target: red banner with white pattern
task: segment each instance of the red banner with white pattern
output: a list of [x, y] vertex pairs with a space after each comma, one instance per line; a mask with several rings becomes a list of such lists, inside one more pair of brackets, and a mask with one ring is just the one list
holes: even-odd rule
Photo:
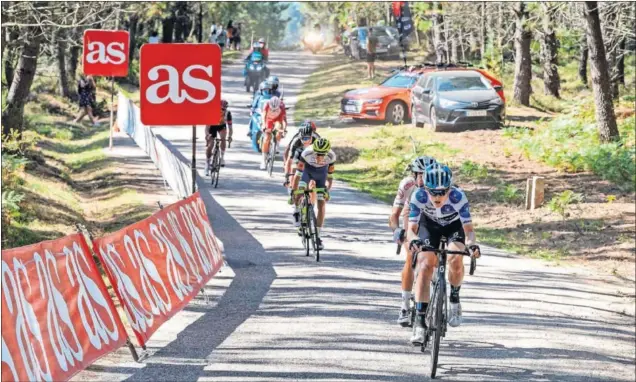
[[94, 247], [121, 302], [128, 320], [140, 344], [144, 346], [152, 334], [166, 321], [183, 308], [214, 275], [221, 268], [223, 261], [222, 254], [216, 241], [203, 201], [198, 192], [188, 198], [164, 208], [150, 217], [107, 236], [94, 240]]
[[1, 274], [2, 320], [1, 326], [2, 334], [1, 371], [2, 381], [65, 381], [91, 364], [100, 357], [117, 349], [126, 343], [127, 335], [82, 234], [75, 234], [60, 239], [2, 251]]

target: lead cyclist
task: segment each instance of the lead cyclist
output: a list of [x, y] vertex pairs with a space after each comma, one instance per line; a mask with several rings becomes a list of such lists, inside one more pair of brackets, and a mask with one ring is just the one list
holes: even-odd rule
[[[442, 236], [447, 238], [448, 249], [454, 251], [464, 251], [467, 247], [474, 258], [480, 258], [480, 250], [476, 243], [475, 234], [470, 213], [468, 200], [464, 191], [452, 185], [452, 172], [447, 166], [436, 163], [427, 167], [424, 178], [424, 187], [414, 192], [411, 198], [407, 239], [417, 265], [416, 298], [416, 306], [417, 314], [411, 341], [414, 345], [424, 344], [425, 330], [425, 317], [430, 299], [430, 284], [434, 270], [438, 263], [437, 255], [430, 250], [439, 248]], [[462, 314], [459, 294], [464, 275], [463, 255], [448, 255], [450, 291], [450, 317], [447, 323], [454, 328], [462, 323]]]
[[409, 203], [413, 191], [423, 186], [423, 174], [427, 166], [437, 162], [432, 157], [426, 156], [419, 156], [412, 161], [409, 165], [410, 174], [400, 182], [394, 202], [392, 212], [389, 218], [389, 225], [393, 232], [393, 241], [402, 246], [406, 254], [406, 258], [401, 275], [402, 293], [402, 301], [397, 323], [402, 326], [408, 326], [410, 322], [409, 311], [409, 305], [414, 276], [413, 274], [411, 253], [405, 240], [405, 229], [400, 227], [400, 218], [403, 220], [402, 227], [408, 227]]

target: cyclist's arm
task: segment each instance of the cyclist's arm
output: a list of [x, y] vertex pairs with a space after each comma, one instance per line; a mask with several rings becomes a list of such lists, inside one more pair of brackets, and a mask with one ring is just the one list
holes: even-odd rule
[[333, 183], [333, 174], [335, 171], [335, 167], [333, 163], [329, 165], [327, 178], [326, 185], [327, 190], [330, 191], [332, 187]]
[[232, 116], [231, 112], [228, 111], [226, 120], [226, 124], [228, 129], [228, 139], [231, 140], [233, 135], [233, 127]]
[[405, 204], [409, 202], [406, 198], [406, 193], [409, 188], [413, 186], [414, 181], [408, 178], [404, 178], [400, 183], [394, 201], [391, 215], [389, 217], [389, 224], [390, 228], [394, 231], [399, 228], [399, 224], [400, 216], [405, 206]]
[[298, 189], [298, 186], [304, 170], [306, 163], [302, 155], [301, 155], [297, 164], [296, 169], [296, 176], [293, 183], [292, 188], [294, 191]]
[[420, 188], [418, 188], [412, 193], [409, 205], [409, 213], [407, 235], [407, 244], [414, 240], [419, 240], [418, 232], [419, 228], [419, 224], [422, 211], [422, 208], [424, 208], [424, 204], [418, 201], [418, 193], [423, 193], [427, 192]]

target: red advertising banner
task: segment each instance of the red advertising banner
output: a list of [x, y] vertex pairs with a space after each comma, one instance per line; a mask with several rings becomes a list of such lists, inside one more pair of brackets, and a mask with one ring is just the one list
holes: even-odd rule
[[169, 44], [144, 44], [140, 51], [140, 118], [143, 124], [151, 126], [156, 125], [195, 125], [199, 124], [212, 125], [217, 124], [222, 116], [221, 107], [221, 71], [222, 53], [220, 47], [216, 44], [171, 43]]
[[214, 275], [222, 267], [223, 259], [208, 218], [204, 203], [198, 192], [188, 198], [164, 208], [150, 217], [107, 236], [94, 240], [94, 247], [123, 306], [129, 322], [140, 344], [145, 345], [149, 338], [161, 325], [184, 307]]
[[75, 234], [56, 240], [2, 251], [1, 272], [2, 319], [1, 327], [2, 333], [1, 373], [2, 381], [66, 381], [104, 355], [117, 349], [126, 343], [127, 335], [82, 234]]
[[128, 75], [129, 59], [129, 32], [121, 30], [84, 30], [83, 70], [84, 74], [89, 75], [124, 77]]

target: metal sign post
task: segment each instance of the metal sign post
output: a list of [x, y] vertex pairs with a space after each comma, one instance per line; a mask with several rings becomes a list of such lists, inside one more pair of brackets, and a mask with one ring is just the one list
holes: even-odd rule
[[110, 129], [109, 144], [109, 148], [111, 151], [113, 147], [113, 143], [114, 113], [114, 77], [111, 77], [111, 97], [110, 118]]
[[196, 167], [196, 125], [192, 125], [192, 160], [191, 164], [192, 178], [192, 193], [193, 195], [196, 191], [196, 178], [197, 174]]

